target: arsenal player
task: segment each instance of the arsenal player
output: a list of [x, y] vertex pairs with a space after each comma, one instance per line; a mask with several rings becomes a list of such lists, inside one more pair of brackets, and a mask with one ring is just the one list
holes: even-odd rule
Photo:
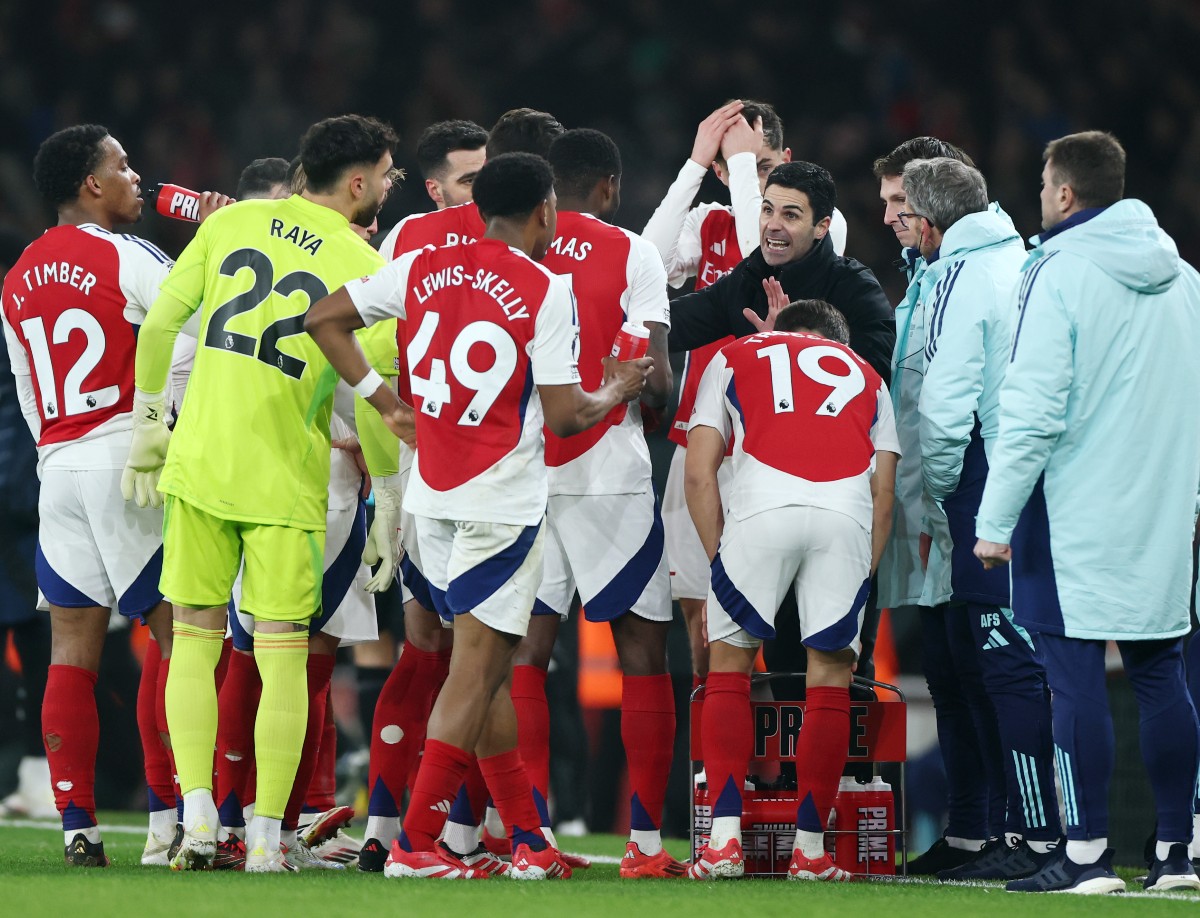
[[[786, 593], [795, 592], [808, 659], [805, 719], [797, 747], [798, 814], [790, 879], [841, 881], [850, 878], [825, 853], [823, 833], [844, 765], [849, 735], [849, 685], [871, 576], [889, 536], [898, 446], [889, 392], [879, 375], [847, 346], [850, 330], [841, 312], [825, 302], [809, 300], [795, 303], [780, 311], [773, 332], [760, 332], [725, 346], [706, 369], [690, 425], [685, 484], [689, 509], [711, 564], [712, 580], [707, 607], [710, 664], [703, 715], [703, 755], [713, 819], [710, 840], [688, 870], [693, 879], [741, 876], [744, 868], [741, 840], [742, 789], [751, 753], [752, 726], [749, 714], [749, 674], [760, 643], [775, 636], [775, 615]], [[735, 443], [728, 513], [723, 514], [716, 476], [729, 440]]]
[[[733, 100], [718, 108], [699, 125], [691, 154], [643, 231], [643, 237], [659, 249], [671, 286], [680, 288], [693, 276], [697, 290], [707, 287], [729, 272], [759, 246], [759, 215], [767, 176], [779, 164], [792, 161], [792, 150], [784, 145], [782, 121], [772, 106], [764, 102]], [[734, 337], [728, 336], [685, 353], [679, 404], [667, 438], [676, 444], [663, 496], [662, 509], [673, 599], [678, 600], [688, 626], [696, 685], [707, 673], [707, 649], [703, 634], [702, 615], [709, 582], [708, 564], [684, 500], [683, 474], [688, 425], [703, 371], [715, 354]], [[730, 189], [731, 205], [712, 202], [691, 207], [710, 165], [717, 178]], [[844, 253], [847, 231], [844, 216], [835, 208], [828, 229], [836, 254]], [[719, 475], [723, 494], [730, 472], [724, 465]]]
[[[555, 236], [556, 202], [549, 165], [532, 154], [508, 154], [489, 161], [476, 180], [475, 195], [488, 229], [475, 245], [412, 252], [314, 305], [305, 326], [342, 376], [362, 390], [371, 371], [352, 334], [356, 328], [395, 316], [405, 320], [401, 333], [417, 415], [417, 453], [404, 505], [418, 520], [418, 544], [438, 613], [453, 619], [457, 633], [448, 678], [431, 715], [423, 759], [400, 837], [392, 847], [385, 873], [394, 877], [472, 878], [477, 873], [437, 840], [455, 795], [475, 757], [512, 838], [514, 879], [570, 876], [570, 869], [541, 833], [529, 783], [516, 748], [516, 723], [508, 688], [514, 646], [526, 632], [542, 570], [547, 490], [542, 422], [561, 437], [578, 434], [603, 421], [612, 409], [640, 395], [653, 361], [606, 362], [602, 386], [593, 393], [581, 388], [577, 361], [574, 299], [566, 282], [537, 265]], [[371, 396], [387, 419], [396, 397], [381, 383]]]

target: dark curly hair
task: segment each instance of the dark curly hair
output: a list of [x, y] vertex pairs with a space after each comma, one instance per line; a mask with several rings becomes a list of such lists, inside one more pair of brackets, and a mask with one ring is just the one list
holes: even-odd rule
[[390, 126], [374, 118], [357, 115], [346, 115], [326, 119], [311, 126], [301, 139], [299, 157], [307, 178], [307, 187], [317, 193], [328, 193], [347, 168], [357, 165], [375, 165], [385, 152], [394, 152], [399, 138]]
[[601, 179], [622, 175], [622, 164], [618, 147], [610, 137], [602, 132], [588, 128], [579, 128], [565, 132], [554, 139], [549, 150], [548, 159], [554, 171], [556, 189], [560, 194], [583, 198], [587, 196]]
[[38, 149], [33, 165], [35, 186], [47, 203], [56, 209], [76, 199], [85, 180], [100, 165], [104, 154], [100, 143], [110, 134], [106, 127], [94, 124], [84, 124], [70, 127], [57, 132], [45, 140]]
[[474, 200], [484, 219], [520, 216], [527, 216], [550, 196], [553, 188], [553, 173], [548, 162], [540, 156], [528, 153], [510, 153], [489, 159], [482, 168], [474, 184]]

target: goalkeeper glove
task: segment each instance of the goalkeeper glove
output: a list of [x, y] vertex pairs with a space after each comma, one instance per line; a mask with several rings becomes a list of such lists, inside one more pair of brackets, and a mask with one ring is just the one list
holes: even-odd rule
[[167, 452], [171, 432], [166, 425], [165, 393], [150, 394], [135, 388], [133, 411], [133, 426], [130, 453], [121, 478], [122, 495], [126, 501], [133, 500], [138, 507], [161, 507], [164, 499], [157, 489]]
[[393, 582], [400, 557], [400, 540], [401, 492], [399, 485], [399, 474], [376, 479], [374, 483], [375, 513], [362, 558], [369, 567], [379, 563], [379, 568], [364, 587], [369, 592], [376, 593], [386, 591]]

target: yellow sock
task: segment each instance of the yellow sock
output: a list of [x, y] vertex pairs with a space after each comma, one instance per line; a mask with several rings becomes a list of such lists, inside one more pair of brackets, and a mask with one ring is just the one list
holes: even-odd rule
[[212, 789], [213, 760], [217, 729], [218, 707], [215, 683], [215, 671], [221, 655], [224, 636], [224, 630], [210, 630], [175, 621], [173, 625], [174, 640], [165, 690], [165, 704], [172, 746], [182, 793], [202, 788]]
[[308, 631], [285, 633], [255, 632], [254, 651], [262, 683], [262, 690], [255, 726], [256, 790], [255, 815], [281, 820], [290, 796], [300, 758], [307, 727], [308, 707], [307, 673]]

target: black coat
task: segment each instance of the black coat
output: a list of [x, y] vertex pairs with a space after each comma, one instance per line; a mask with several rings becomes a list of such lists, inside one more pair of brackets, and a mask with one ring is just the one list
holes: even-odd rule
[[671, 351], [692, 350], [730, 335], [744, 338], [756, 330], [743, 314], [743, 308], [750, 307], [761, 317], [767, 316], [767, 299], [761, 283], [766, 277], [776, 276], [790, 300], [821, 298], [842, 311], [850, 327], [850, 347], [890, 383], [890, 368], [896, 337], [893, 309], [873, 273], [858, 261], [834, 254], [831, 241], [826, 234], [803, 259], [775, 268], [766, 264], [760, 249], [756, 249], [727, 275], [708, 287], [672, 300], [669, 346]]

